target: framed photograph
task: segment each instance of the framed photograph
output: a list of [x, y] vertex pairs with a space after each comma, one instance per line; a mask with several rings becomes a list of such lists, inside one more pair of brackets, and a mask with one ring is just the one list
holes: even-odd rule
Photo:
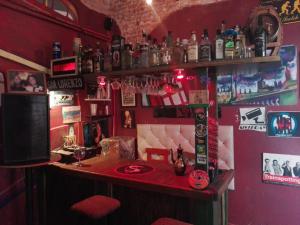
[[11, 93], [22, 93], [27, 94], [25, 93], [45, 94], [46, 92], [46, 83], [45, 74], [41, 72], [31, 71], [21, 71], [9, 70], [6, 75], [6, 79], [7, 91]]
[[190, 90], [189, 93], [189, 104], [209, 104], [209, 97], [208, 90]]
[[80, 106], [65, 106], [67, 107], [63, 107], [62, 110], [63, 123], [65, 124], [79, 122], [81, 121], [81, 111]]
[[135, 128], [136, 126], [135, 115], [135, 111], [133, 110], [121, 110], [121, 124], [122, 128]]
[[292, 138], [299, 138], [300, 136], [300, 112], [281, 112], [277, 111], [279, 112], [268, 112], [267, 117], [267, 133], [269, 137], [280, 137], [285, 138], [283, 137]]
[[263, 182], [270, 183], [280, 184], [285, 185], [297, 186], [300, 187], [300, 156], [298, 155], [277, 154], [271, 153], [263, 153], [262, 158], [262, 166]]
[[135, 107], [136, 105], [136, 97], [134, 92], [130, 93], [132, 92], [126, 92], [121, 89], [121, 103], [122, 107]]

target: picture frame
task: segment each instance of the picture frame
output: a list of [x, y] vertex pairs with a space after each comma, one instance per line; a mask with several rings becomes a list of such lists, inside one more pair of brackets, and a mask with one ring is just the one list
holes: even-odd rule
[[135, 111], [133, 110], [121, 110], [121, 124], [122, 128], [135, 128], [136, 126], [135, 115]]
[[135, 93], [128, 92], [121, 89], [121, 106], [124, 107], [135, 107], [136, 105], [136, 97]]
[[16, 70], [8, 70], [6, 74], [6, 82], [7, 92], [9, 93], [30, 94], [45, 94], [47, 89], [46, 84], [45, 74], [41, 72], [36, 71]]
[[62, 107], [62, 112], [63, 124], [67, 124], [79, 122], [81, 121], [81, 110], [80, 106], [64, 106], [66, 107]]
[[262, 155], [262, 180], [264, 183], [268, 183], [300, 187], [300, 156], [298, 155], [279, 154], [275, 153], [269, 153], [263, 152]]

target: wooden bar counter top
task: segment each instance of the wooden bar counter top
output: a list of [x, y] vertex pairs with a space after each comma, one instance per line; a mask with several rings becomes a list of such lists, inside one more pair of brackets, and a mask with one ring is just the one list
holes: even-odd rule
[[[69, 175], [74, 175], [95, 180], [103, 181], [108, 183], [125, 186], [137, 189], [152, 191], [190, 198], [200, 199], [213, 201], [218, 199], [227, 189], [229, 184], [233, 177], [233, 171], [231, 170], [221, 172], [216, 178], [214, 182], [209, 185], [205, 190], [198, 190], [191, 188], [188, 182], [188, 174], [191, 172], [192, 168], [188, 166], [184, 176], [176, 176], [172, 164], [166, 164], [162, 162], [149, 162], [145, 161], [120, 159], [118, 154], [112, 153], [111, 154], [98, 156], [83, 161], [83, 166], [79, 167], [73, 164], [55, 163], [53, 164], [51, 169], [56, 170]], [[144, 165], [154, 169], [150, 171], [140, 174], [129, 173], [129, 174], [117, 172], [117, 169], [127, 165]]]

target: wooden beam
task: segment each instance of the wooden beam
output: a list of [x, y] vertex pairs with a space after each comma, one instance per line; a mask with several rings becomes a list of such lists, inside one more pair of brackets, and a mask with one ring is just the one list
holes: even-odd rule
[[50, 74], [50, 69], [36, 63], [11, 53], [4, 50], [0, 49], [0, 57], [2, 57], [9, 60], [16, 62], [31, 68], [35, 70], [43, 72], [47, 74]]

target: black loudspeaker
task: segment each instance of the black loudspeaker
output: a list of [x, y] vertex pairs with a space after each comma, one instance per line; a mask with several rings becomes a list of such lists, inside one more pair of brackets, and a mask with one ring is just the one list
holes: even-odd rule
[[3, 94], [1, 98], [1, 132], [0, 163], [6, 165], [15, 165], [47, 161], [50, 159], [49, 120], [49, 100], [48, 95], [31, 95]]
[[105, 30], [110, 31], [112, 30], [113, 22], [112, 18], [106, 17], [104, 21], [104, 26]]

